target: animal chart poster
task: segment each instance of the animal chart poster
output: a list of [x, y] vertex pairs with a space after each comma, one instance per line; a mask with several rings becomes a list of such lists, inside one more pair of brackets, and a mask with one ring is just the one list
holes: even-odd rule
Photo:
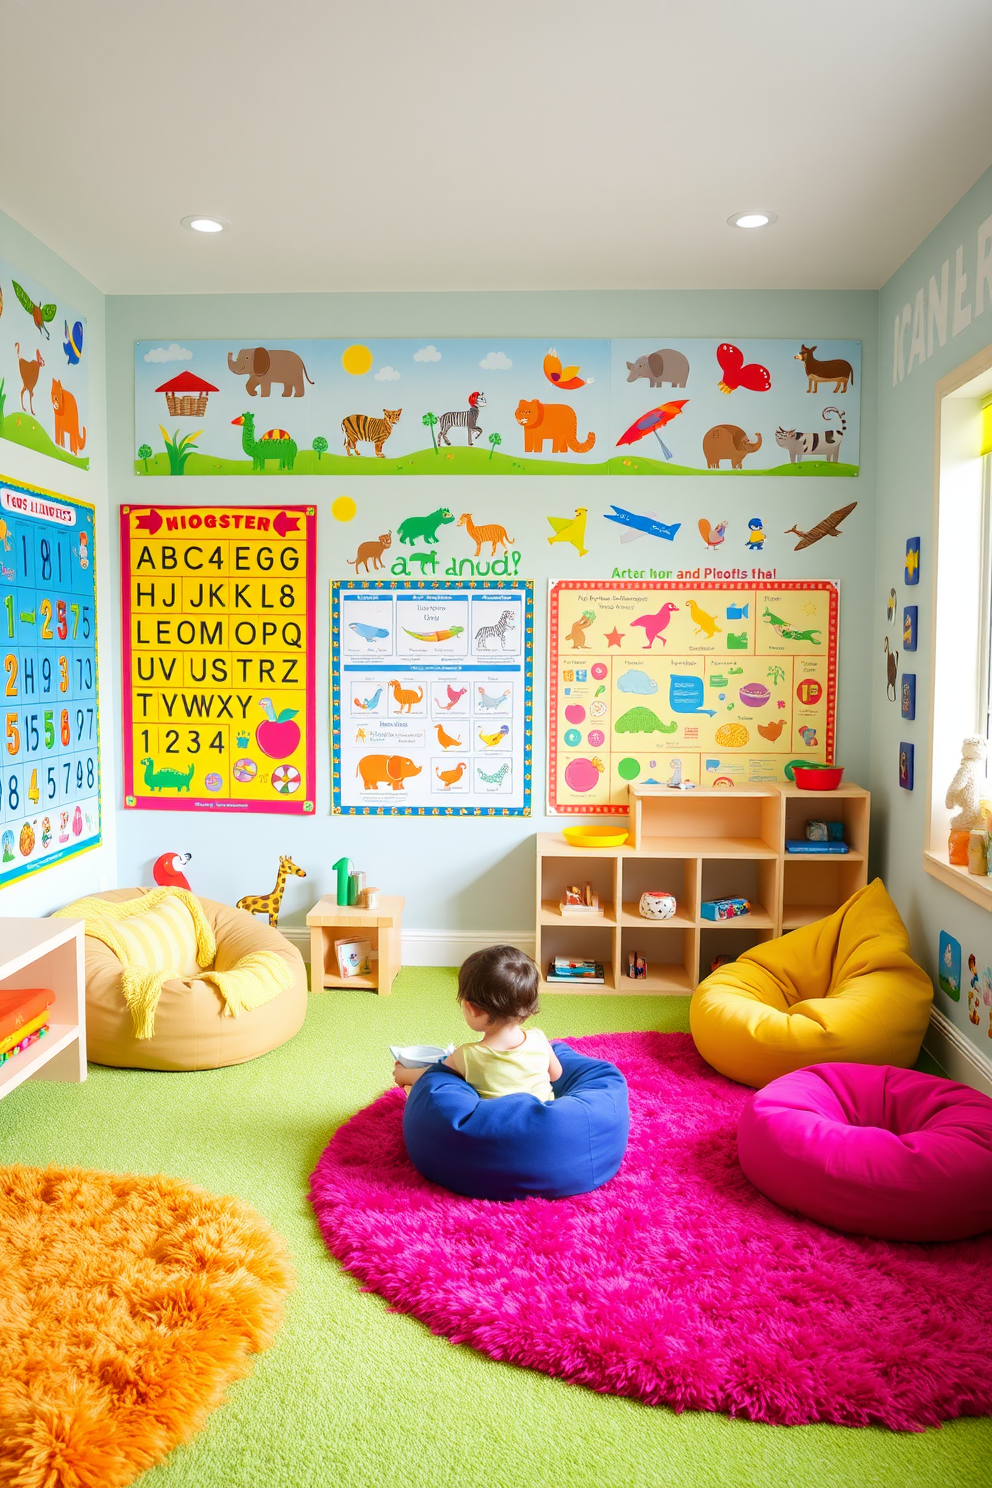
[[332, 670], [333, 812], [350, 815], [525, 816], [531, 812], [532, 778], [533, 582], [514, 580], [332, 581]]
[[358, 477], [385, 475], [708, 475], [857, 476], [859, 462], [860, 342], [832, 340], [670, 339], [471, 338], [269, 341], [251, 347], [222, 341], [138, 342], [135, 354], [135, 471], [138, 476], [291, 474]]
[[315, 806], [315, 650], [316, 508], [231, 505], [122, 506], [120, 511], [123, 627], [124, 803], [127, 808], [252, 813], [310, 814]]
[[637, 783], [680, 789], [722, 789], [784, 781], [788, 764], [833, 763], [836, 713], [839, 585], [834, 581], [648, 583], [643, 581], [551, 581], [549, 592], [549, 731], [548, 806], [550, 813], [626, 813], [628, 784]]
[[0, 887], [99, 845], [101, 837], [99, 718], [96, 627], [94, 509], [89, 503], [0, 477], [0, 629], [3, 663], [3, 747], [0, 751]]
[[88, 406], [88, 347], [86, 318], [66, 302], [20, 270], [0, 258], [0, 437], [77, 468], [88, 469], [92, 438]]

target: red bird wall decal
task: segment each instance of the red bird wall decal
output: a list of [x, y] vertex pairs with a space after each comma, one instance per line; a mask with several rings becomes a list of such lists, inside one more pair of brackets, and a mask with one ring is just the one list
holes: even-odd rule
[[767, 368], [757, 363], [744, 364], [743, 354], [739, 348], [729, 343], [722, 343], [718, 346], [716, 354], [723, 376], [718, 385], [721, 391], [728, 394], [739, 387], [758, 392], [768, 391], [771, 387], [771, 376]]

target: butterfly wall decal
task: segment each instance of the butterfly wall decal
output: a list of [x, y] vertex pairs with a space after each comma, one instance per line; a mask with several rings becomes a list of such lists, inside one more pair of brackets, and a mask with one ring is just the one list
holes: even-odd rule
[[729, 343], [721, 343], [717, 349], [716, 354], [723, 376], [718, 385], [720, 390], [728, 394], [740, 387], [757, 392], [769, 391], [771, 387], [771, 376], [767, 368], [757, 363], [744, 364], [744, 356], [739, 348]]

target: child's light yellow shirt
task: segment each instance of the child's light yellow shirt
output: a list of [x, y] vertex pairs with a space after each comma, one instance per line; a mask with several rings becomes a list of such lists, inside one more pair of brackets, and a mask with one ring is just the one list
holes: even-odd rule
[[539, 1029], [531, 1028], [526, 1031], [524, 1041], [517, 1047], [507, 1051], [495, 1050], [481, 1043], [461, 1045], [451, 1056], [452, 1062], [484, 1100], [518, 1092], [531, 1093], [544, 1103], [554, 1099], [549, 1075], [550, 1045], [545, 1035]]

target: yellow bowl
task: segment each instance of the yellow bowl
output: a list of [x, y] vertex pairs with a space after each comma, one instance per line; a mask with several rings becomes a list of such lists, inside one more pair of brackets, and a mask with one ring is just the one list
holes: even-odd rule
[[614, 827], [600, 827], [592, 826], [577, 826], [564, 828], [562, 834], [568, 843], [574, 847], [603, 848], [620, 847], [627, 841], [629, 834], [628, 830], [619, 830]]

